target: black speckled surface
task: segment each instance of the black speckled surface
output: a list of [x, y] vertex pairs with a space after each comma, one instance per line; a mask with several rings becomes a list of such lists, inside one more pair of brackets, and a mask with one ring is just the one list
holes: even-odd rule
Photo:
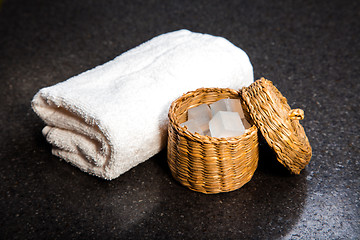
[[[267, 1], [86, 1], [4, 0], [0, 12], [0, 121], [1, 125], [0, 166], [0, 239], [245, 239], [360, 239], [360, 218], [359, 207], [360, 169], [359, 147], [360, 125], [359, 117], [360, 63], [359, 59], [360, 11], [359, 1]], [[250, 182], [236, 192], [214, 195], [206, 195], [190, 191], [173, 180], [166, 163], [166, 153], [163, 152], [112, 181], [106, 181], [86, 174], [51, 155], [51, 149], [40, 133], [44, 123], [31, 111], [30, 102], [34, 94], [42, 87], [52, 85], [107, 61], [154, 36], [182, 28], [225, 37], [247, 52], [253, 64], [256, 78], [263, 76], [271, 80], [287, 98], [291, 107], [305, 109], [305, 118], [302, 122], [313, 149], [313, 160], [299, 176], [291, 175], [276, 163], [263, 145], [259, 168]]]

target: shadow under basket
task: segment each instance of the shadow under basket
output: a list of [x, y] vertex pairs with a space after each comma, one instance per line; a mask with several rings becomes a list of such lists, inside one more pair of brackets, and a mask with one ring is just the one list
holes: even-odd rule
[[[192, 190], [208, 194], [212, 194], [232, 191], [238, 189], [250, 181], [257, 167], [259, 158], [258, 137], [258, 131], [245, 107], [241, 95], [241, 91], [225, 88], [202, 88], [189, 92], [174, 101], [170, 107], [169, 116], [167, 155], [168, 163], [170, 169], [173, 177], [182, 184]], [[202, 104], [210, 104], [224, 98], [239, 99], [243, 106], [245, 117], [252, 126], [242, 135], [237, 137], [221, 138], [211, 137], [192, 133], [179, 125], [187, 120], [187, 110]]]

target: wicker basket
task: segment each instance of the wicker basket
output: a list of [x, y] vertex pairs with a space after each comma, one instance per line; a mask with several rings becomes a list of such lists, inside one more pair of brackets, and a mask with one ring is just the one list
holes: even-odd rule
[[225, 98], [241, 99], [241, 92], [230, 89], [212, 88], [202, 88], [195, 91], [188, 92], [173, 102], [169, 111], [168, 146], [168, 164], [174, 178], [182, 184], [194, 191], [210, 194], [233, 191], [241, 187], [251, 179], [257, 167], [258, 161], [258, 131], [248, 113], [244, 111], [245, 116], [252, 126], [242, 136], [227, 138], [218, 138], [200, 135], [191, 133], [185, 128], [179, 125], [187, 120], [187, 109], [203, 104], [209, 104]]
[[[238, 91], [230, 89], [210, 88], [202, 88], [185, 94], [173, 102], [169, 111], [168, 146], [168, 164], [174, 178], [192, 190], [205, 193], [216, 193], [232, 191], [241, 187], [251, 179], [257, 167], [259, 151], [258, 146], [258, 128], [277, 156], [277, 160], [295, 174], [299, 174], [311, 160], [312, 150], [303, 128], [298, 121], [304, 118], [303, 110], [290, 108], [285, 97], [278, 91], [271, 81], [261, 78], [249, 86]], [[246, 118], [252, 126], [242, 136], [227, 138], [216, 138], [192, 133], [179, 125], [187, 120], [187, 110], [204, 103], [209, 104], [225, 98], [236, 98], [241, 100]]]

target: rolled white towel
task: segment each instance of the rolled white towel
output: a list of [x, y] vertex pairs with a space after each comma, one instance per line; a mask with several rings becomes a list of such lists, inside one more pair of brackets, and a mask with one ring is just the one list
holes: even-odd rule
[[131, 168], [148, 159], [165, 147], [167, 134], [168, 109], [172, 101], [183, 93], [201, 87], [228, 87], [236, 89], [250, 85], [253, 81], [253, 71], [252, 66], [246, 53], [225, 39], [205, 34], [195, 33], [185, 30], [180, 30], [156, 37], [122, 54], [111, 61], [50, 87], [43, 88], [33, 97], [32, 106], [35, 112], [43, 119], [47, 126], [43, 130], [46, 140], [53, 145], [52, 153], [64, 159], [88, 173], [107, 179], [114, 179]]

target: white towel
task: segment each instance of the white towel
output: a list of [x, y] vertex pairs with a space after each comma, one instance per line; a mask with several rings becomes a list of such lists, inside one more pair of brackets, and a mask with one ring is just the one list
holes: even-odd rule
[[230, 87], [236, 89], [250, 85], [253, 81], [253, 71], [252, 66], [246, 53], [225, 39], [205, 34], [195, 33], [185, 30], [180, 30], [155, 37], [139, 46], [124, 53], [113, 60], [55, 85], [41, 89], [33, 98], [32, 105], [35, 112], [43, 119], [47, 126], [43, 129], [43, 133], [46, 137], [47, 141], [53, 145], [52, 153], [57, 156], [66, 160], [86, 172], [107, 179], [114, 179], [131, 168], [148, 159], [165, 147], [167, 135], [168, 110], [171, 102], [183, 93], [202, 87]]

